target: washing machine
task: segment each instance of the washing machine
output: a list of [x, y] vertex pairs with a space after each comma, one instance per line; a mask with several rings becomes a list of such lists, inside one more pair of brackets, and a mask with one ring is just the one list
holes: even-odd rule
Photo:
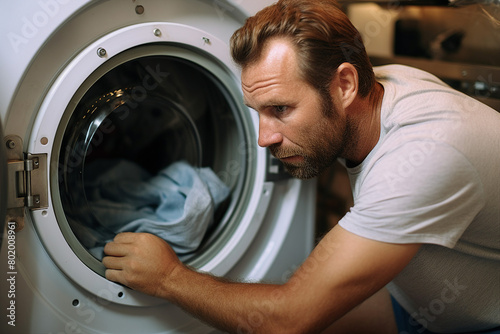
[[[213, 213], [213, 219], [196, 248], [182, 257], [183, 262], [199, 270], [242, 281], [284, 282], [307, 256], [313, 247], [314, 231], [315, 182], [291, 179], [267, 150], [257, 146], [258, 117], [243, 104], [238, 71], [229, 57], [228, 39], [248, 16], [272, 2], [268, 0], [120, 0], [93, 1], [83, 0], [25, 0], [5, 2], [2, 7], [0, 65], [0, 110], [2, 127], [0, 213], [6, 216], [0, 255], [1, 333], [211, 333], [216, 331], [168, 302], [142, 294], [104, 279], [104, 267], [89, 245], [89, 235], [101, 243], [106, 237], [96, 231], [87, 185], [106, 170], [94, 167], [100, 161], [130, 161], [151, 173], [181, 161], [195, 168], [209, 168], [229, 190], [229, 194]], [[120, 180], [121, 174], [107, 174]]]

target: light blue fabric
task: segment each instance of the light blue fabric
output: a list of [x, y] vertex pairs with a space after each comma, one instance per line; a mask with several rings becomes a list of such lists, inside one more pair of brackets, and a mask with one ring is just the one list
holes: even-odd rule
[[[94, 244], [89, 251], [97, 258], [102, 260], [104, 244], [111, 240], [109, 231], [112, 235], [122, 232], [145, 232], [154, 234], [167, 241], [177, 254], [181, 257], [194, 251], [199, 247], [207, 230], [212, 225], [216, 208], [228, 197], [230, 190], [214, 173], [210, 168], [195, 168], [184, 162], [177, 162], [160, 171], [157, 175], [153, 176], [135, 163], [125, 160], [104, 160], [94, 162], [85, 171], [86, 178], [85, 189], [90, 211], [100, 226], [82, 234], [87, 236], [84, 244]], [[99, 240], [99, 235], [103, 235], [102, 231], [107, 231], [108, 240]]]

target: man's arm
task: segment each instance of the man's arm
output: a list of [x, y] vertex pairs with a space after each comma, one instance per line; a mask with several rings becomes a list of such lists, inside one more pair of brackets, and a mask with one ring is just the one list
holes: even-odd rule
[[117, 236], [113, 242], [106, 245], [105, 252], [108, 256], [102, 260], [107, 269], [106, 274], [107, 278], [148, 294], [167, 299], [214, 326], [230, 332], [244, 332], [250, 330], [254, 333], [292, 333], [319, 332], [338, 319], [387, 284], [404, 268], [419, 249], [418, 244], [392, 244], [375, 241], [357, 236], [336, 225], [322, 240], [288, 282], [282, 285], [245, 283], [234, 283], [189, 269], [179, 261], [170, 247], [162, 240], [152, 235], [146, 234], [125, 233]]

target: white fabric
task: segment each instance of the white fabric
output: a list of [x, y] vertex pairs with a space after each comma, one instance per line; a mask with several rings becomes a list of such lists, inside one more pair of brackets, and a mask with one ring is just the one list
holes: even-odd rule
[[381, 113], [381, 134], [377, 145], [360, 165], [348, 169], [354, 198], [354, 208], [339, 222], [343, 228], [363, 237], [390, 243], [424, 243], [423, 247], [407, 267], [388, 287], [392, 295], [418, 322], [416, 326], [426, 326], [430, 331], [452, 333], [491, 328], [500, 325], [500, 113], [461, 93], [450, 88], [434, 76], [419, 70], [397, 64], [375, 68], [376, 79], [385, 87]]

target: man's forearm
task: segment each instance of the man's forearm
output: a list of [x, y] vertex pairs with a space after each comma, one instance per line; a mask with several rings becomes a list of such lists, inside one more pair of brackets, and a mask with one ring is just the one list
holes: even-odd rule
[[286, 287], [282, 285], [246, 283], [235, 283], [203, 273], [197, 272], [180, 265], [170, 277], [169, 281], [165, 281], [160, 297], [164, 298], [169, 300], [213, 326], [232, 333], [278, 333], [282, 332], [293, 333], [289, 327], [294, 328], [292, 320], [287, 318], [287, 314], [293, 314], [289, 308], [294, 306], [287, 302]]
[[113, 242], [107, 244], [104, 252], [108, 255], [103, 258], [103, 264], [107, 267], [106, 278], [142, 292], [169, 300], [208, 323], [216, 327], [232, 333], [318, 333], [339, 319], [357, 305], [383, 287], [403, 269], [421, 247], [417, 244], [390, 244], [363, 238], [349, 232], [337, 226], [324, 237], [310, 255], [285, 284], [281, 285], [246, 283], [234, 283], [192, 270], [182, 264], [170, 246], [159, 238], [149, 234], [122, 233], [116, 236]]

